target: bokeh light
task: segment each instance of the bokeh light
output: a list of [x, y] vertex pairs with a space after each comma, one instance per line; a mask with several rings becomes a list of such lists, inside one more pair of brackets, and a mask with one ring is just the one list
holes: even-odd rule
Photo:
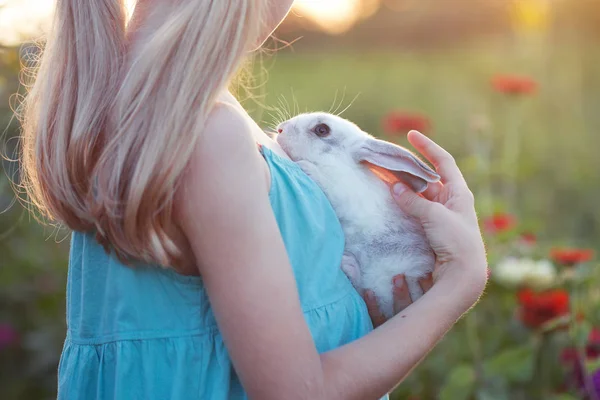
[[345, 31], [353, 25], [360, 15], [362, 1], [358, 0], [299, 0], [295, 2], [296, 12], [311, 19], [322, 29], [331, 33], [340, 33]]
[[[55, 2], [51, 0], [0, 0], [0, 42], [7, 44], [17, 43], [25, 37], [40, 35], [49, 27], [50, 18], [53, 11]], [[365, 1], [357, 0], [297, 0], [295, 4], [295, 13], [312, 21], [321, 29], [330, 33], [340, 33], [349, 29], [364, 13], [365, 7]], [[131, 13], [135, 5], [136, 0], [126, 0], [127, 10]]]

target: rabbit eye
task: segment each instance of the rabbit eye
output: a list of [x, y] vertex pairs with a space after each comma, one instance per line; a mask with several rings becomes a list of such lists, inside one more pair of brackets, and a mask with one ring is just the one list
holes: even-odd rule
[[329, 126], [325, 124], [317, 124], [313, 129], [313, 131], [316, 135], [320, 137], [324, 137], [330, 134], [331, 131]]

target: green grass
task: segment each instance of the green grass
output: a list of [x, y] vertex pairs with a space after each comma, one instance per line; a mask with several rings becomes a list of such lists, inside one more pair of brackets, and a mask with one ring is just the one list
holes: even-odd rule
[[[389, 52], [385, 53], [298, 53], [283, 51], [261, 63], [269, 71], [264, 86], [254, 91], [258, 101], [270, 107], [286, 108], [293, 113], [299, 111], [326, 111], [340, 104], [340, 110], [346, 108], [354, 97], [359, 95], [343, 115], [374, 135], [406, 145], [405, 138], [389, 138], [382, 132], [381, 118], [394, 109], [418, 111], [429, 116], [433, 124], [432, 137], [456, 156], [476, 194], [490, 185], [495, 206], [517, 214], [525, 224], [538, 229], [540, 235], [550, 240], [576, 245], [591, 245], [598, 243], [600, 212], [597, 206], [600, 190], [593, 184], [600, 176], [600, 117], [600, 73], [595, 70], [599, 57], [593, 46], [554, 45], [533, 43], [528, 47], [499, 42], [475, 47], [422, 53]], [[539, 83], [539, 90], [535, 95], [519, 98], [509, 97], [492, 91], [490, 80], [496, 73], [513, 73], [529, 75]], [[492, 170], [489, 178], [483, 177], [474, 160], [478, 138], [471, 127], [474, 118], [487, 117], [491, 125]], [[520, 151], [514, 179], [508, 178], [502, 168], [506, 135], [512, 132], [515, 139], [508, 142], [509, 149], [518, 147]], [[247, 106], [265, 127], [274, 122], [274, 118], [251, 101], [246, 101]], [[513, 181], [516, 188], [516, 200], [509, 206], [504, 200], [502, 186], [508, 180]]]

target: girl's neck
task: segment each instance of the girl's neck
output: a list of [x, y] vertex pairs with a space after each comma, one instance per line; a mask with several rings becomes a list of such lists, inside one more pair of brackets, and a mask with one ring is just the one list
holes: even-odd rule
[[235, 107], [247, 120], [252, 128], [253, 137], [256, 142], [268, 148], [283, 158], [289, 158], [289, 157], [275, 140], [266, 133], [249, 115], [243, 107], [231, 92], [227, 90], [223, 90], [216, 101], [228, 104]]

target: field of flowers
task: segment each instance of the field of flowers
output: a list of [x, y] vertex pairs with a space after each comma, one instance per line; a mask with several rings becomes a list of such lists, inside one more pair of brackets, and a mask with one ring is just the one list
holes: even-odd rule
[[[393, 394], [393, 399], [490, 400], [600, 400], [600, 277], [597, 253], [600, 249], [600, 210], [599, 206], [600, 149], [600, 52], [594, 43], [563, 38], [552, 41], [531, 37], [526, 40], [499, 40], [460, 48], [405, 52], [392, 51], [300, 52], [285, 50], [257, 65], [258, 84], [244, 104], [266, 129], [284, 114], [318, 110], [340, 113], [374, 135], [406, 146], [405, 133], [412, 128], [425, 132], [454, 154], [475, 194], [489, 257], [490, 283], [480, 304], [467, 315]], [[0, 385], [3, 399], [42, 399], [55, 397], [57, 364], [64, 336], [64, 302], [69, 233], [39, 226], [17, 202], [7, 177], [18, 179], [16, 163], [3, 159], [4, 174], [0, 174]], [[16, 147], [17, 125], [11, 118], [9, 95], [17, 91], [18, 59], [16, 49], [3, 50], [0, 60], [0, 123], [7, 128], [0, 141], [2, 155], [12, 156]]]

